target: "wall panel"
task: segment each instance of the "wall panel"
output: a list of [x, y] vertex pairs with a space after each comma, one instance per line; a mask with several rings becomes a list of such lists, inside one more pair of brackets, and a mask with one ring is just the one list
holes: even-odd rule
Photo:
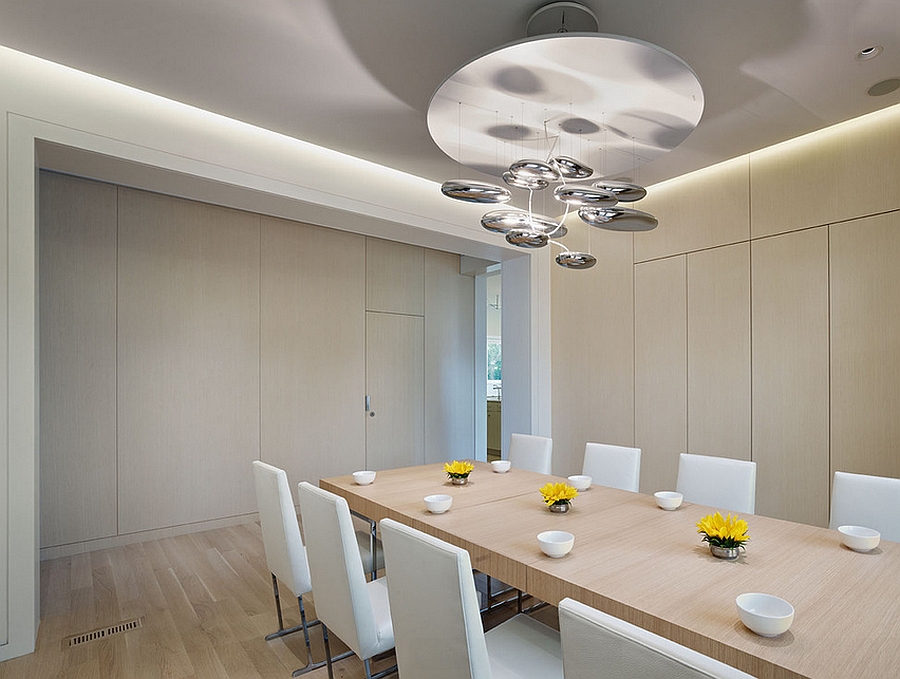
[[900, 260], [900, 211], [889, 214], [831, 226], [830, 235], [831, 317], [831, 440], [832, 470], [900, 477], [900, 327], [900, 276], [897, 271]]
[[748, 240], [750, 235], [749, 190], [749, 162], [746, 156], [692, 173], [676, 180], [651, 187], [647, 197], [634, 206], [654, 214], [659, 221], [659, 227], [651, 231], [636, 233], [634, 237], [634, 261], [639, 262]]
[[686, 257], [679, 256], [636, 265], [634, 269], [635, 339], [635, 446], [642, 448], [641, 491], [646, 492], [675, 488], [678, 454], [687, 450], [687, 326]]
[[42, 171], [40, 181], [40, 273], [41, 547], [46, 547], [107, 537], [117, 533], [116, 488], [116, 187]]
[[123, 533], [200, 521], [256, 511], [249, 463], [259, 455], [259, 216], [127, 189], [119, 190], [118, 368], [119, 532]]
[[[260, 322], [260, 458], [287, 471], [293, 489], [301, 479], [316, 483], [320, 478], [348, 473], [365, 467], [365, 237], [266, 217], [261, 221]], [[341, 252], [341, 265], [336, 267], [333, 252]]]
[[900, 208], [900, 194], [897, 190], [897, 179], [900, 175], [900, 109], [869, 116], [753, 154], [750, 161], [752, 192], [752, 234], [756, 237], [808, 227], [827, 224]]
[[822, 227], [754, 241], [751, 247], [752, 330], [752, 459], [757, 462], [757, 513], [817, 525], [828, 525], [829, 471], [829, 397], [828, 228]]
[[[474, 277], [460, 275], [460, 259], [458, 255], [427, 249], [424, 254], [425, 288], [425, 358], [425, 463], [475, 457], [475, 382]], [[484, 408], [484, 402], [479, 402], [478, 407]]]
[[376, 470], [404, 467], [424, 463], [425, 416], [424, 317], [418, 316], [366, 312], [366, 393], [370, 398], [371, 410], [366, 418], [366, 468]]
[[688, 342], [688, 452], [750, 460], [750, 331], [749, 244], [745, 243], [687, 255]]
[[424, 314], [424, 250], [420, 247], [372, 238], [366, 238], [366, 306], [367, 310], [420, 316]]
[[581, 472], [585, 442], [592, 441], [631, 446], [634, 440], [634, 351], [633, 236], [628, 233], [619, 233], [581, 226], [576, 221], [565, 241], [572, 250], [590, 250], [599, 261], [592, 269], [578, 271], [565, 269], [554, 264], [551, 269], [552, 299], [552, 351], [554, 460], [560, 473], [572, 474]]

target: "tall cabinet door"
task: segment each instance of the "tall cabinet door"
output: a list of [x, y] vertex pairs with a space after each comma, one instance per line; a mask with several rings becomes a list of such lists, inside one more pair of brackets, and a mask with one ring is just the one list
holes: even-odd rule
[[366, 318], [367, 351], [366, 356], [367, 394], [366, 433], [367, 468], [377, 470], [424, 464], [424, 317], [367, 311]]

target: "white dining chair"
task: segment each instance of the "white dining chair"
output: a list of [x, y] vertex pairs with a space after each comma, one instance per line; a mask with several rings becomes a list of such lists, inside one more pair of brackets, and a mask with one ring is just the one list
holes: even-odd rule
[[334, 632], [364, 663], [366, 679], [374, 679], [393, 673], [394, 667], [372, 676], [370, 659], [394, 648], [394, 637], [386, 582], [384, 578], [367, 582], [359, 553], [350, 511], [345, 499], [305, 482], [299, 482], [298, 491], [312, 584], [315, 591], [315, 608], [323, 628], [329, 679], [334, 679], [328, 634]]
[[756, 481], [756, 462], [722, 457], [680, 453], [676, 490], [683, 495], [685, 501], [709, 506], [731, 512], [750, 514], [755, 513]]
[[552, 474], [552, 438], [526, 434], [512, 433], [510, 439], [508, 458], [513, 468], [523, 469], [547, 475]]
[[698, 679], [705, 678], [728, 679], [751, 679], [750, 675], [700, 653], [567, 597], [559, 603], [559, 621], [565, 679]]
[[[303, 543], [286, 473], [281, 469], [257, 460], [252, 463], [260, 522], [267, 566], [271, 574], [279, 628], [264, 638], [268, 641], [302, 630], [307, 652], [307, 665], [293, 675], [320, 667], [323, 663], [313, 664], [308, 627], [319, 624], [318, 620], [307, 622], [303, 601], [303, 595], [310, 592], [312, 588], [305, 547]], [[288, 629], [284, 627], [282, 610], [278, 583], [280, 579], [296, 597], [299, 605], [301, 624]]]
[[587, 442], [585, 446], [582, 474], [590, 476], [594, 484], [635, 492], [639, 492], [640, 476], [641, 449], [609, 444]]
[[900, 543], [900, 479], [896, 478], [841, 472], [835, 472], [834, 476], [831, 503], [830, 526], [833, 530], [842, 525], [854, 525], [868, 527], [879, 531], [883, 539]]
[[477, 679], [507, 679], [520, 678], [563, 679], [559, 632], [526, 615], [518, 614], [485, 633], [483, 629], [469, 555], [467, 551], [390, 519], [383, 519], [380, 524], [385, 548], [386, 574], [394, 624], [397, 660], [400, 674], [404, 678]]

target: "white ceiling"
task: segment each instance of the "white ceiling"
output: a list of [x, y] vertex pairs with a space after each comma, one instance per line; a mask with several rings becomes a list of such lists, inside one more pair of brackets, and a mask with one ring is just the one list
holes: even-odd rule
[[[543, 0], [453, 0], [117, 0], [0, 0], [0, 44], [8, 47], [349, 154], [439, 181], [457, 176], [457, 167], [430, 141], [425, 113], [432, 93], [460, 64], [525, 35], [525, 22]], [[869, 86], [888, 78], [900, 78], [900, 1], [888, 0], [584, 0], [599, 17], [601, 31], [650, 41], [680, 56], [695, 70], [704, 88], [706, 107], [698, 128], [680, 147], [639, 169], [637, 180], [650, 184], [899, 102], [900, 90], [879, 98], [866, 95]], [[885, 50], [876, 60], [860, 61], [853, 58], [861, 48], [881, 43]]]

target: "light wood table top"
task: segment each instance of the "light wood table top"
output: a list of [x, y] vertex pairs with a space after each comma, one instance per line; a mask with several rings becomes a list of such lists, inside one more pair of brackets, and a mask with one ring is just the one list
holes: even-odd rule
[[[514, 469], [504, 475], [491, 473], [489, 465], [479, 464], [466, 487], [443, 486], [441, 464], [379, 473], [373, 486], [356, 486], [348, 476], [322, 480], [320, 486], [346, 497], [352, 509], [377, 519], [389, 516], [469, 550], [474, 567], [555, 605], [567, 595], [760, 677], [883, 677], [900, 670], [900, 544], [884, 541], [871, 553], [856, 553], [842, 546], [836, 531], [759, 516], [747, 516], [751, 537], [746, 551], [735, 563], [714, 559], [696, 531], [695, 523], [714, 509], [687, 503], [672, 513], [658, 509], [652, 496], [595, 486], [579, 495], [568, 514], [551, 514], [542, 503], [537, 489], [547, 481], [559, 479]], [[741, 593], [753, 591], [773, 594], [792, 602], [796, 612], [789, 632], [774, 639], [761, 638], [742, 626], [733, 600]], [[575, 534], [574, 551], [559, 560], [542, 555], [535, 539], [540, 531], [561, 529]], [[422, 496], [442, 491], [455, 496], [451, 511], [434, 516], [425, 511]]]

